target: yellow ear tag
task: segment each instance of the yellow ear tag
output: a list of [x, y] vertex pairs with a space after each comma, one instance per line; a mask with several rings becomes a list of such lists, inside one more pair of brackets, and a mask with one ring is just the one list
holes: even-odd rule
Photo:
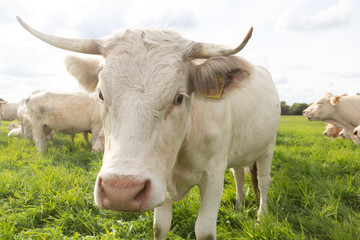
[[223, 78], [221, 76], [217, 76], [218, 84], [219, 88], [217, 89], [211, 89], [209, 94], [203, 94], [204, 97], [211, 98], [219, 99], [221, 96], [222, 95], [225, 83]]

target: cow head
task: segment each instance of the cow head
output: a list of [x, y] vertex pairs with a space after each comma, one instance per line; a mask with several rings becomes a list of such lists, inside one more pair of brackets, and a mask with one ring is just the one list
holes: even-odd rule
[[323, 133], [324, 135], [329, 137], [332, 138], [336, 138], [343, 129], [342, 128], [337, 126], [333, 124], [328, 124], [326, 125], [326, 129]]
[[[219, 88], [219, 78], [223, 79], [226, 87], [231, 86], [243, 78], [247, 78], [251, 71], [248, 67], [242, 65], [238, 58], [229, 56], [240, 51], [251, 37], [252, 28], [242, 43], [238, 46], [232, 47], [198, 43], [184, 39], [176, 33], [168, 31], [154, 30], [128, 30], [120, 34], [116, 34], [105, 40], [85, 39], [76, 40], [60, 38], [47, 35], [34, 30], [19, 19], [20, 23], [35, 36], [48, 43], [60, 48], [78, 52], [101, 55], [105, 58], [103, 63], [93, 59], [80, 59], [76, 57], [68, 57], [65, 62], [69, 72], [77, 78], [81, 85], [90, 91], [97, 91], [101, 102], [101, 112], [104, 129], [105, 141], [103, 164], [97, 179], [95, 187], [95, 200], [98, 206], [108, 209], [137, 212], [151, 209], [163, 203], [167, 193], [172, 191], [171, 173], [186, 133], [191, 107], [191, 98], [197, 94], [209, 93], [213, 89]], [[209, 59], [201, 64], [193, 63], [196, 58]]]
[[355, 143], [360, 144], [360, 125], [356, 127], [353, 132], [353, 135], [352, 139], [353, 139]]
[[303, 111], [303, 115], [309, 119], [307, 120], [314, 121], [323, 121], [329, 118], [335, 111], [335, 105], [339, 102], [337, 98], [339, 96], [334, 96], [330, 93], [327, 93], [325, 96], [316, 102], [312, 104], [307, 108]]

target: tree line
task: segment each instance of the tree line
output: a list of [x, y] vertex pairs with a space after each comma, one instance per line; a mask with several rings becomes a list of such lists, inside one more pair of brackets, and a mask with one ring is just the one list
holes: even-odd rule
[[294, 104], [290, 106], [286, 104], [286, 101], [281, 101], [281, 115], [302, 115], [302, 113], [309, 105], [310, 104], [302, 103], [294, 103]]

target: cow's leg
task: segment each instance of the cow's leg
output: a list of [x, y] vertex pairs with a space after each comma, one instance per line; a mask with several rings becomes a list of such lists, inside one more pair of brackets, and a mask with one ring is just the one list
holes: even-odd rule
[[71, 134], [70, 136], [71, 138], [71, 142], [74, 143], [75, 134]]
[[23, 138], [26, 139], [25, 131], [25, 127], [23, 119], [20, 123], [21, 125], [21, 133]]
[[257, 171], [258, 185], [260, 193], [260, 204], [258, 214], [258, 220], [260, 221], [262, 217], [262, 216], [266, 215], [267, 211], [267, 196], [270, 185], [271, 179], [270, 175], [271, 169], [271, 164], [273, 156], [273, 151], [274, 147], [261, 159], [256, 162], [257, 166]]
[[89, 143], [88, 134], [88, 132], [83, 132], [82, 134], [84, 139], [87, 144]]
[[231, 171], [233, 175], [235, 180], [236, 190], [236, 196], [235, 209], [238, 211], [244, 202], [245, 195], [244, 194], [244, 180], [245, 176], [244, 169], [243, 167], [235, 167], [237, 168], [232, 168]]
[[154, 234], [154, 239], [160, 240], [162, 239], [166, 239], [166, 237], [169, 231], [171, 226], [172, 214], [172, 201], [170, 200], [166, 200], [163, 205], [159, 206], [160, 207], [155, 208], [154, 215], [154, 222], [153, 226]]
[[223, 166], [219, 165], [205, 173], [199, 185], [201, 199], [199, 213], [195, 225], [195, 229], [196, 239], [216, 239], [216, 229], [217, 217], [220, 205], [222, 193], [223, 192], [224, 174], [227, 166]]
[[43, 153], [45, 151], [46, 147], [46, 136], [43, 130], [43, 127], [41, 126], [34, 126], [33, 131], [34, 140], [36, 144], [37, 148], [39, 152], [39, 153]]

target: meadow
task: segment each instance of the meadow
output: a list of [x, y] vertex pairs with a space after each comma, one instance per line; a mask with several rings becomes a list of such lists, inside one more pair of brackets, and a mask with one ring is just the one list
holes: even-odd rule
[[[217, 232], [217, 239], [330, 239], [349, 240], [360, 239], [360, 147], [350, 140], [338, 139], [334, 140], [321, 135], [326, 126], [321, 122], [308, 122], [303, 116], [282, 116], [278, 134], [272, 167], [272, 180], [268, 198], [269, 213], [260, 224], [256, 219], [258, 207], [251, 184], [250, 176], [246, 176], [245, 185], [246, 200], [242, 210], [234, 211], [235, 185], [231, 174], [227, 170], [223, 195], [218, 217]], [[70, 141], [70, 137], [65, 135], [55, 135], [53, 146], [49, 146], [47, 151], [43, 156], [38, 153], [33, 141], [6, 136], [9, 122], [2, 122], [0, 136], [0, 239], [152, 239], [153, 212], [149, 211], [140, 215], [102, 210], [96, 207], [93, 200], [93, 190], [96, 177], [101, 167], [102, 154], [90, 154], [91, 146], [85, 143], [79, 133], [73, 145]], [[194, 188], [184, 200], [174, 204], [172, 225], [167, 239], [195, 239], [194, 226], [199, 206], [198, 188]]]

